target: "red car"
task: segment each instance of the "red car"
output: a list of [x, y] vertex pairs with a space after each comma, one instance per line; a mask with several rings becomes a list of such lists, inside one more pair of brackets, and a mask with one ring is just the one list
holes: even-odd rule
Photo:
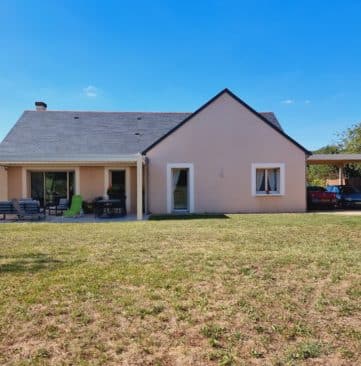
[[328, 192], [324, 187], [316, 186], [308, 186], [307, 189], [307, 205], [309, 209], [322, 208], [335, 208], [337, 203], [336, 194], [332, 192]]

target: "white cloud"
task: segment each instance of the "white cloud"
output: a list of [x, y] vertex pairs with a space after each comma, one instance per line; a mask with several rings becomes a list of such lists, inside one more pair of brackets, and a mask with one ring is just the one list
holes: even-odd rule
[[305, 104], [310, 104], [312, 102], [309, 100], [305, 100]]
[[85, 96], [94, 98], [95, 97], [98, 95], [98, 90], [95, 86], [89, 85], [89, 86], [83, 89], [83, 91], [85, 95]]
[[294, 100], [290, 99], [287, 99], [280, 102], [283, 104], [294, 104]]

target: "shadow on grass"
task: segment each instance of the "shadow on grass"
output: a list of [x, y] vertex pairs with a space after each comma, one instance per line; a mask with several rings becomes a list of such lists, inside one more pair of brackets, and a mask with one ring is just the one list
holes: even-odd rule
[[35, 272], [40, 271], [46, 269], [56, 269], [62, 266], [63, 262], [59, 260], [53, 258], [45, 254], [41, 253], [28, 253], [30, 254], [25, 254], [10, 256], [0, 256], [0, 259], [6, 259], [10, 261], [8, 263], [0, 264], [0, 273], [14, 273]]
[[153, 214], [155, 215], [150, 215], [149, 220], [184, 220], [205, 219], [229, 219], [229, 216], [228, 216], [224, 214], [175, 214], [159, 215]]

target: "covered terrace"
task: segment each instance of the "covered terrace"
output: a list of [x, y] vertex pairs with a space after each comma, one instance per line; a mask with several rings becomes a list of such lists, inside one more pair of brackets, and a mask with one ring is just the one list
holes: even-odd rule
[[316, 154], [310, 156], [307, 160], [307, 165], [332, 165], [338, 167], [338, 176], [339, 184], [341, 185], [345, 184], [344, 167], [348, 164], [354, 164], [361, 163], [361, 154]]

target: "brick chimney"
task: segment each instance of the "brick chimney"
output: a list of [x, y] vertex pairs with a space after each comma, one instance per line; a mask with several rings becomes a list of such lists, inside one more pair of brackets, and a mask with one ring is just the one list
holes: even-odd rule
[[41, 101], [36, 101], [35, 103], [36, 111], [46, 111], [47, 109], [47, 104]]

